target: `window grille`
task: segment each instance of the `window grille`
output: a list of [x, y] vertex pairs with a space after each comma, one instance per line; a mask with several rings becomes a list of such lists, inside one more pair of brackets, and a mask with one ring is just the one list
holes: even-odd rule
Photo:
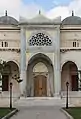
[[32, 46], [51, 46], [52, 45], [52, 41], [51, 40], [48, 36], [43, 33], [39, 33], [31, 37], [31, 39], [29, 41], [29, 45]]

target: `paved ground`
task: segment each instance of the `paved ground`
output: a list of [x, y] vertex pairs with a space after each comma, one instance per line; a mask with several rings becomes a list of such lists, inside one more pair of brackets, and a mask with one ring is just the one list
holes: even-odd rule
[[36, 106], [38, 107], [34, 106], [32, 107], [21, 107], [19, 108], [20, 110], [17, 114], [10, 118], [13, 119], [67, 119], [67, 118], [64, 113], [59, 109], [62, 107], [56, 106]]

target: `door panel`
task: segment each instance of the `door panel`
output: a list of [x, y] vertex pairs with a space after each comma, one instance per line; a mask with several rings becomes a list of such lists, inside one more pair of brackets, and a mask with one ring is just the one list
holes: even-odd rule
[[42, 91], [42, 95], [45, 96], [47, 96], [47, 82], [46, 84], [47, 78], [45, 76], [42, 80], [43, 84], [42, 82], [42, 87], [44, 87]]
[[34, 79], [34, 96], [41, 97], [48, 95], [47, 94], [47, 78], [46, 77], [42, 75], [37, 75], [39, 76], [35, 76]]

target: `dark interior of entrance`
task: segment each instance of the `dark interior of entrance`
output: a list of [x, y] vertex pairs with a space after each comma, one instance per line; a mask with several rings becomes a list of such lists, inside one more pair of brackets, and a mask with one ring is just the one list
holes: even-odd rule
[[77, 66], [74, 62], [70, 61], [69, 61], [65, 63], [62, 68], [62, 76], [61, 74], [62, 78], [62, 90], [65, 91], [66, 89], [66, 83], [68, 80], [69, 84], [69, 90], [72, 91], [78, 91], [78, 70]]
[[2, 78], [2, 91], [8, 91], [9, 90], [8, 86], [9, 88], [8, 84], [9, 86], [9, 76], [7, 75], [3, 75]]
[[72, 86], [72, 91], [78, 91], [78, 75], [72, 75], [71, 78], [72, 84], [71, 82]]

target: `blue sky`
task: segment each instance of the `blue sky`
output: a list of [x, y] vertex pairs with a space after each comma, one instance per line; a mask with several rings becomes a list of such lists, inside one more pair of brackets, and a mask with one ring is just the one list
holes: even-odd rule
[[72, 0], [24, 0], [22, 1], [26, 4], [29, 4], [34, 3], [41, 6], [43, 9], [48, 10], [52, 9], [52, 8], [60, 5], [65, 6], [69, 4]]
[[61, 16], [61, 19], [63, 19], [71, 15], [73, 9], [74, 13], [74, 15], [79, 16], [81, 17], [81, 0], [0, 0], [0, 16], [3, 15], [4, 15], [4, 11], [7, 10], [9, 15], [13, 16], [14, 18], [19, 19], [20, 16], [27, 18], [32, 18], [36, 16], [39, 12], [39, 10], [41, 10], [41, 14], [42, 14], [49, 18], [53, 19], [59, 16]]

